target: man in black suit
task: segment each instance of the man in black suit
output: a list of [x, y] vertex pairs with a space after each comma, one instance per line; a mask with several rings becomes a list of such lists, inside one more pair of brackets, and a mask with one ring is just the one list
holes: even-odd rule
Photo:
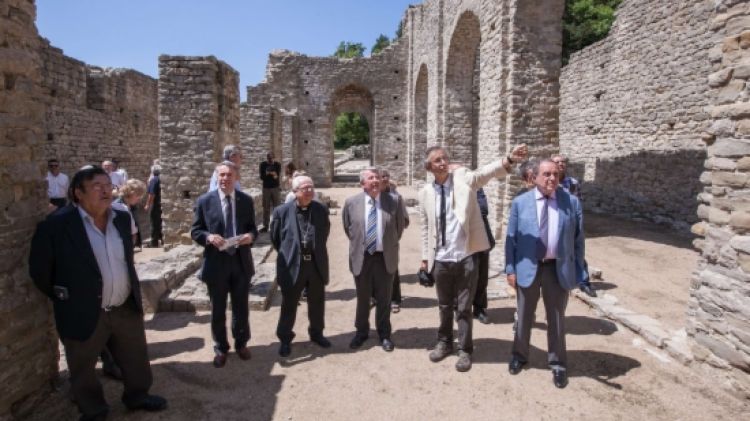
[[143, 311], [138, 278], [134, 267], [130, 217], [128, 213], [111, 209], [112, 185], [109, 176], [102, 168], [92, 166], [75, 173], [70, 188], [71, 199], [74, 204], [60, 209], [38, 225], [32, 241], [29, 263], [31, 277], [38, 288], [53, 301], [57, 331], [63, 343], [69, 368], [72, 394], [82, 414], [81, 420], [101, 420], [106, 418], [109, 408], [104, 398], [102, 387], [96, 375], [95, 368], [99, 355], [106, 344], [122, 372], [124, 390], [121, 401], [130, 409], [156, 411], [165, 409], [168, 405], [164, 398], [148, 394], [152, 381], [143, 322]]
[[486, 311], [488, 304], [487, 292], [489, 272], [489, 254], [496, 242], [491, 230], [488, 219], [489, 210], [488, 205], [487, 198], [482, 188], [477, 190], [477, 200], [482, 218], [490, 245], [490, 249], [476, 253], [478, 266], [478, 270], [477, 287], [473, 301], [473, 312], [474, 318], [487, 325], [490, 321]]
[[211, 326], [215, 354], [213, 365], [218, 368], [225, 366], [229, 346], [226, 329], [226, 317], [227, 295], [231, 296], [232, 310], [232, 332], [236, 352], [241, 360], [249, 360], [252, 356], [247, 346], [250, 336], [248, 305], [249, 280], [255, 272], [250, 247], [258, 235], [254, 217], [255, 213], [252, 198], [234, 187], [238, 176], [236, 167], [231, 161], [224, 161], [216, 167], [219, 188], [204, 194], [197, 200], [191, 234], [193, 240], [205, 247], [201, 279], [207, 286], [212, 305]]
[[281, 313], [277, 328], [277, 335], [281, 342], [278, 355], [285, 357], [291, 354], [291, 342], [295, 335], [293, 331], [299, 301], [303, 290], [307, 288], [307, 295], [309, 326], [308, 331], [311, 341], [324, 348], [330, 348], [331, 342], [323, 336], [324, 322], [324, 289], [329, 280], [328, 254], [326, 244], [330, 229], [330, 225], [327, 208], [319, 202], [313, 200], [315, 193], [312, 179], [306, 176], [298, 176], [293, 179], [292, 184], [295, 200], [274, 209], [271, 225], [271, 241], [277, 252], [277, 279], [282, 295]]

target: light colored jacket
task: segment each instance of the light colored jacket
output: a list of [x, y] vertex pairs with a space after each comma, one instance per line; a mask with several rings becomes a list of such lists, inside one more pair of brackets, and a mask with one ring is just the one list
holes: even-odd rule
[[[537, 245], [539, 237], [539, 225], [534, 188], [513, 200], [508, 225], [505, 245], [506, 265], [506, 274], [516, 274], [518, 285], [525, 288], [529, 287], [535, 278], [538, 266]], [[563, 289], [570, 290], [576, 287], [579, 281], [588, 279], [585, 261], [585, 249], [583, 227], [583, 213], [580, 200], [560, 186], [555, 193], [559, 214], [557, 253], [556, 265], [558, 281]]]
[[[477, 200], [476, 191], [487, 183], [493, 178], [505, 176], [507, 173], [500, 160], [472, 171], [466, 168], [458, 168], [451, 173], [453, 188], [452, 201], [448, 204], [456, 216], [466, 236], [466, 253], [469, 255], [490, 249], [490, 244]], [[428, 272], [432, 271], [437, 248], [438, 234], [435, 211], [436, 196], [434, 187], [434, 183], [426, 183], [419, 193], [421, 228], [422, 260], [428, 260]]]

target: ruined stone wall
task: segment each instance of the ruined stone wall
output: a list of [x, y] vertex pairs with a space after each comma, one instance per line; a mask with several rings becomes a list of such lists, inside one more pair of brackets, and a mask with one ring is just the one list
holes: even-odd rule
[[[395, 177], [402, 178], [406, 170], [402, 162], [407, 154], [404, 131], [405, 51], [402, 43], [397, 42], [372, 57], [348, 59], [311, 57], [287, 51], [275, 51], [271, 53], [267, 68], [266, 80], [257, 86], [248, 87], [248, 105], [255, 111], [243, 113], [243, 127], [250, 128], [242, 136], [243, 148], [261, 154], [250, 157], [257, 177], [257, 166], [268, 150], [282, 151], [276, 159], [284, 164], [292, 160], [299, 169], [306, 170], [320, 187], [330, 185], [333, 177], [333, 127], [335, 117], [342, 112], [356, 111], [366, 117], [370, 126], [370, 137], [373, 148], [373, 162], [389, 169]], [[266, 130], [256, 130], [255, 127], [265, 127], [270, 122]], [[278, 134], [279, 127], [281, 131], [280, 140]]]
[[721, 369], [718, 373], [729, 390], [746, 398], [750, 397], [750, 291], [750, 174], [750, 98], [747, 94], [750, 75], [750, 2], [735, 0], [717, 1], [710, 24], [713, 36], [712, 48], [708, 56], [712, 73], [702, 81], [709, 90], [712, 105], [709, 109], [711, 126], [702, 136], [709, 145], [705, 171], [700, 178], [705, 187], [699, 196], [700, 206], [698, 212], [701, 220], [692, 230], [704, 238], [695, 242], [701, 250], [701, 259], [691, 286], [687, 331], [694, 341], [693, 352], [695, 359]]
[[[206, 191], [215, 166], [221, 159], [221, 155], [224, 145], [239, 143], [240, 121], [238, 74], [231, 67], [212, 56], [206, 57], [161, 55], [159, 59], [159, 134], [160, 156], [162, 167], [162, 201], [165, 243], [191, 243], [189, 236], [195, 200]], [[247, 165], [242, 167], [241, 182], [249, 178], [249, 169]]]
[[713, 1], [678, 2], [625, 0], [618, 8], [617, 17], [606, 39], [573, 55], [561, 74], [560, 150], [570, 157], [574, 176], [584, 179], [585, 209], [647, 219], [670, 224], [685, 231], [696, 219], [696, 196], [701, 190], [699, 178], [706, 151], [699, 132], [709, 123], [705, 108], [710, 102], [709, 89], [705, 82], [710, 72], [709, 50], [712, 45], [709, 21]]
[[61, 50], [51, 46], [45, 41], [41, 50], [42, 64], [42, 83], [46, 99], [45, 134], [46, 138], [45, 153], [48, 158], [60, 159], [62, 170], [70, 176], [84, 164], [99, 164], [106, 159], [116, 159], [131, 177], [146, 181], [150, 173], [150, 167], [154, 159], [158, 157], [157, 102], [157, 80], [130, 69], [104, 69], [87, 65], [81, 61], [65, 56]]
[[54, 333], [50, 306], [47, 298], [37, 291], [28, 275], [28, 259], [29, 245], [36, 223], [44, 217], [47, 205], [45, 184], [42, 180], [45, 167], [44, 113], [41, 66], [42, 62], [39, 54], [40, 42], [35, 25], [36, 8], [34, 2], [26, 0], [0, 0], [0, 419], [20, 418], [29, 414], [40, 397], [51, 390], [51, 382], [57, 375], [57, 339]]

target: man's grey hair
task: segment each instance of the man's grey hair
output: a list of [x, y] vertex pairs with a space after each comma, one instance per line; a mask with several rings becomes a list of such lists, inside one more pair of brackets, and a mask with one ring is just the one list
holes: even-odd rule
[[423, 165], [426, 170], [429, 170], [430, 161], [429, 160], [430, 155], [435, 151], [440, 150], [442, 150], [445, 154], [449, 161], [451, 160], [447, 151], [443, 146], [435, 145], [436, 146], [431, 146], [427, 148], [425, 152]]
[[298, 175], [292, 179], [292, 191], [297, 191], [301, 185], [302, 184], [309, 181], [313, 186], [314, 188], [314, 183], [313, 181], [309, 176], [305, 175]]
[[529, 172], [534, 172], [534, 166], [536, 162], [536, 160], [527, 160], [519, 165], [518, 170], [518, 175], [524, 180], [526, 180], [526, 177]]
[[162, 168], [159, 164], [153, 164], [151, 168], [151, 173], [155, 175], [160, 175]]
[[231, 169], [236, 173], [238, 170], [237, 165], [235, 165], [232, 161], [226, 160], [216, 165], [215, 169], [217, 172], [219, 167], [225, 166]]
[[365, 180], [366, 173], [370, 172], [374, 172], [380, 176], [381, 175], [381, 171], [379, 168], [375, 167], [366, 167], [360, 171], [359, 178], [360, 184], [362, 184]]
[[555, 158], [559, 158], [565, 162], [567, 163], [568, 162], [568, 158], [564, 155], [560, 154], [555, 154], [550, 157], [550, 159], [554, 161]]
[[533, 167], [533, 172], [535, 178], [539, 175], [540, 168], [543, 163], [549, 163], [555, 165], [555, 168], [557, 168], [557, 164], [550, 158], [546, 158], [538, 161], [532, 161], [534, 162]]
[[231, 156], [236, 155], [241, 153], [239, 147], [235, 145], [231, 144], [226, 146], [225, 146], [223, 150], [223, 160], [229, 160]]

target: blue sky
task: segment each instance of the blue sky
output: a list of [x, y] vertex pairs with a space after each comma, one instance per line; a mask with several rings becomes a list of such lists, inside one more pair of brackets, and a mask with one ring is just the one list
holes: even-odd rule
[[393, 38], [398, 23], [409, 4], [420, 0], [214, 0], [37, 0], [37, 24], [40, 35], [50, 40], [53, 45], [64, 50], [65, 54], [93, 65], [132, 68], [154, 77], [158, 76], [158, 58], [159, 54], [182, 55], [213, 55], [229, 64], [241, 73], [240, 91], [244, 101], [245, 87], [263, 81], [268, 53], [274, 49], [287, 49], [310, 55], [330, 56], [341, 41], [362, 42], [369, 50], [380, 33]]

